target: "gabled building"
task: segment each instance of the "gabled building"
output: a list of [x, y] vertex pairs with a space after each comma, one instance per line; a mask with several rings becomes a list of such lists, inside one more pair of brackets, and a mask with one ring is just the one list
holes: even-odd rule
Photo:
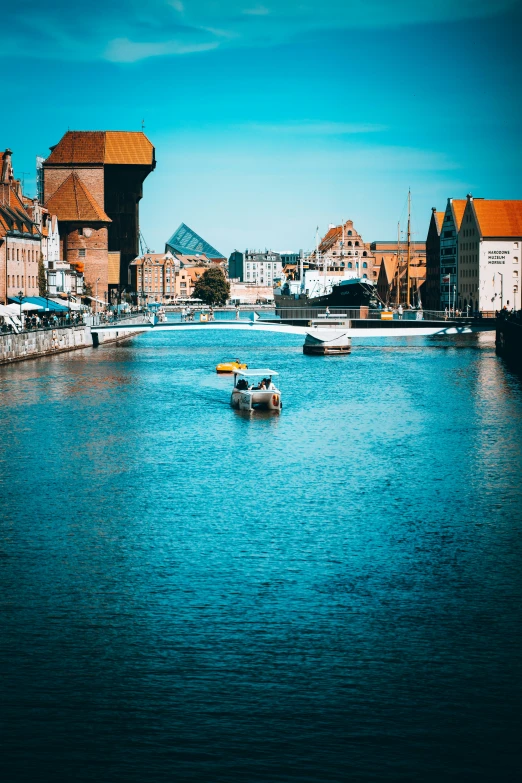
[[29, 215], [25, 205], [20, 181], [15, 179], [12, 166], [12, 150], [6, 149], [2, 156], [0, 175], [0, 302], [7, 305], [9, 299], [19, 296], [20, 291], [24, 297], [38, 295], [38, 265], [41, 249], [41, 233]]
[[309, 262], [316, 263], [320, 266], [326, 262], [327, 272], [336, 273], [343, 273], [347, 270], [353, 271], [354, 277], [366, 277], [376, 283], [378, 277], [380, 264], [372, 253], [370, 244], [365, 242], [354, 226], [353, 221], [347, 220], [343, 225], [331, 225], [319, 244], [318, 249], [318, 256], [315, 250], [308, 257]]
[[441, 258], [441, 231], [445, 213], [437, 211], [435, 207], [433, 207], [426, 242], [426, 281], [423, 292], [424, 298], [423, 304], [425, 309], [437, 311], [445, 308], [441, 308], [441, 266], [440, 262]]
[[108, 295], [108, 252], [120, 252], [120, 287], [129, 283], [129, 265], [139, 252], [139, 202], [142, 198], [143, 182], [156, 165], [154, 147], [143, 132], [97, 131], [68, 131], [62, 138], [42, 165], [41, 184], [45, 206], [56, 215], [61, 225], [66, 224], [61, 231], [62, 259], [68, 263], [80, 257], [85, 265], [85, 279], [92, 287], [98, 281], [99, 298], [106, 299]]
[[46, 205], [49, 212], [59, 217], [61, 240], [60, 255], [67, 264], [83, 269], [86, 282], [101, 301], [107, 301], [108, 293], [108, 227], [111, 221], [97, 201], [92, 195], [76, 171], [72, 171], [48, 199]]
[[[369, 245], [379, 270], [377, 285], [385, 296], [379, 295], [382, 301], [394, 303], [397, 301], [397, 267], [399, 262], [400, 270], [400, 281], [399, 300], [403, 305], [407, 300], [407, 245], [396, 240], [374, 241]], [[425, 281], [426, 247], [425, 242], [410, 242], [410, 302], [417, 303], [421, 287]], [[388, 286], [386, 291], [384, 286]]]
[[466, 203], [466, 199], [448, 199], [440, 234], [440, 310], [451, 309], [457, 306], [458, 301], [457, 292], [458, 270], [458, 235]]
[[518, 310], [522, 308], [520, 287], [522, 235], [522, 200], [499, 200], [475, 199], [469, 194], [465, 206], [458, 236], [458, 295], [459, 307], [465, 310], [469, 307], [473, 311], [490, 311], [505, 308]]

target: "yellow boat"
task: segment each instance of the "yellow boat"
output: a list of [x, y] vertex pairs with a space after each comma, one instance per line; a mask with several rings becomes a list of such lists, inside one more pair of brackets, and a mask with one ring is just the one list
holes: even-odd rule
[[216, 373], [232, 373], [238, 370], [248, 369], [248, 365], [240, 362], [238, 358], [235, 360], [221, 363], [216, 366]]

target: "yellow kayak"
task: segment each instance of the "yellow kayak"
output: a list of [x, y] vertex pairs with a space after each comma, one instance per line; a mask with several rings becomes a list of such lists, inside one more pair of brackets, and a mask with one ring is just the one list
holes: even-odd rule
[[237, 370], [248, 369], [248, 365], [240, 362], [237, 358], [236, 360], [221, 363], [216, 366], [216, 373], [232, 373]]

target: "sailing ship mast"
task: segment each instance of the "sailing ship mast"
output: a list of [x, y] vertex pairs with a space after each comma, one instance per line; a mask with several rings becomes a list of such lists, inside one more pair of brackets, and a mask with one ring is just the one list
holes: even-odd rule
[[400, 303], [400, 222], [398, 222], [398, 231], [397, 254], [397, 271], [396, 292], [396, 306], [398, 307]]
[[410, 305], [410, 274], [411, 252], [411, 191], [409, 188], [408, 195], [408, 214], [407, 237], [407, 258], [406, 281], [406, 304], [408, 308]]

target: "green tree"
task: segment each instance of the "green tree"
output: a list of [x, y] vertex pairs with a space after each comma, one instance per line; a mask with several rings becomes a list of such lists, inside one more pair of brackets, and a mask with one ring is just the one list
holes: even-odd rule
[[38, 282], [39, 294], [41, 297], [45, 297], [48, 295], [46, 271], [44, 265], [43, 258], [43, 254], [40, 253], [38, 264]]
[[217, 267], [206, 270], [196, 282], [192, 297], [200, 299], [208, 305], [224, 305], [230, 295], [230, 285], [221, 269]]

